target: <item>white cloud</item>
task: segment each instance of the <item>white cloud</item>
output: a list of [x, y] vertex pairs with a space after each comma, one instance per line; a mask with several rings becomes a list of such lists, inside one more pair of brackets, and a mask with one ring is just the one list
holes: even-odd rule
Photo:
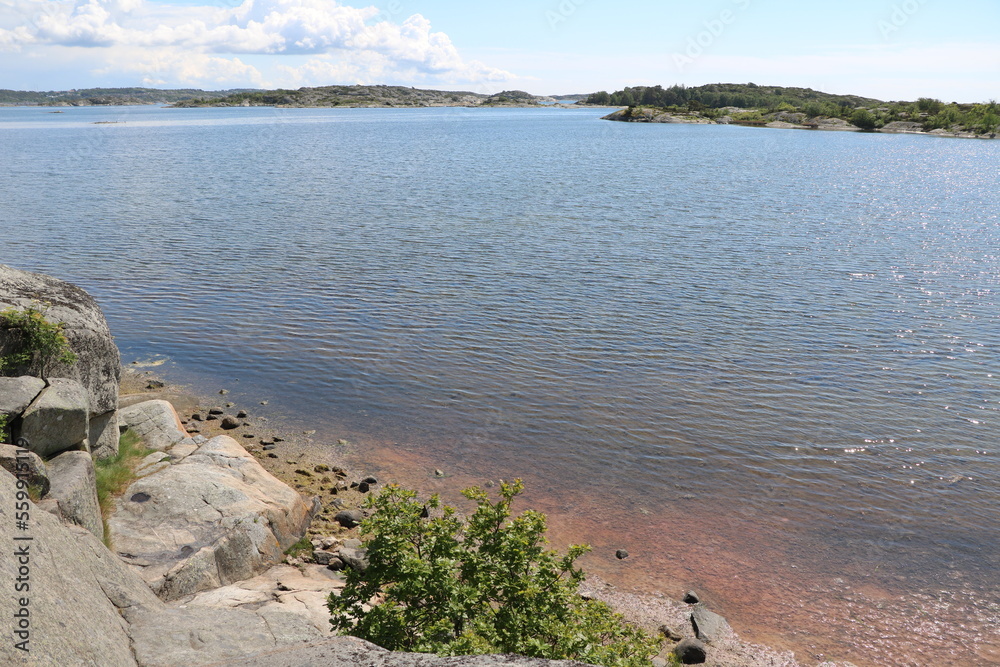
[[[0, 50], [41, 52], [58, 47], [69, 47], [101, 54], [106, 64], [100, 73], [135, 72], [158, 85], [189, 84], [193, 81], [225, 81], [234, 85], [259, 85], [265, 78], [259, 70], [243, 61], [240, 56], [288, 56], [286, 60], [269, 63], [277, 77], [319, 84], [341, 83], [344, 77], [372, 82], [386, 75], [425, 83], [502, 81], [513, 77], [509, 72], [464, 59], [446, 34], [433, 31], [430, 22], [418, 13], [397, 24], [385, 20], [375, 7], [350, 7], [333, 0], [247, 0], [232, 8], [168, 6], [137, 0], [10, 0], [11, 13], [4, 12], [0, 25]], [[288, 62], [296, 56], [313, 56], [306, 64]]]

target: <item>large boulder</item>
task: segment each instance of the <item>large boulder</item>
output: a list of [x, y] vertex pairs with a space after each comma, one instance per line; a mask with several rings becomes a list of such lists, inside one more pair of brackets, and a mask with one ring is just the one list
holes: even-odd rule
[[[49, 320], [64, 323], [64, 332], [77, 359], [73, 364], [56, 364], [49, 370], [48, 376], [75, 379], [87, 390], [89, 407], [93, 433], [88, 437], [96, 455], [103, 458], [117, 453], [117, 434], [107, 427], [117, 409], [121, 369], [120, 353], [114, 342], [104, 316], [94, 299], [81, 288], [49, 276], [20, 270], [0, 264], [0, 311], [9, 308], [22, 309], [37, 303], [47, 304], [46, 316]], [[9, 344], [9, 335], [0, 328], [0, 354], [5, 354]], [[26, 368], [6, 368], [5, 373], [9, 375], [23, 375], [31, 372]]]
[[103, 539], [104, 531], [101, 511], [96, 491], [96, 479], [95, 468], [89, 453], [82, 451], [67, 451], [49, 461], [47, 467], [50, 484], [48, 499], [57, 505], [59, 515], [63, 520], [83, 527], [99, 539]]
[[[109, 521], [110, 537], [115, 550], [128, 562], [163, 600], [170, 600], [253, 577], [282, 558], [284, 550], [300, 539], [311, 521], [313, 509], [296, 491], [271, 475], [238, 443], [228, 436], [219, 436], [201, 444], [193, 453], [186, 454], [190, 441], [183, 441], [165, 451], [172, 456], [172, 464], [135, 481], [119, 500]], [[186, 450], [174, 457], [174, 450]]]
[[39, 395], [21, 416], [16, 432], [16, 436], [26, 441], [25, 447], [45, 458], [69, 449], [83, 446], [88, 437], [89, 429], [89, 401], [87, 392], [79, 382], [70, 379], [56, 378], [49, 381], [49, 386], [45, 387]]
[[163, 451], [188, 437], [172, 404], [165, 400], [153, 400], [143, 402], [121, 409], [118, 414], [120, 424], [132, 430], [141, 437], [146, 447], [159, 451]]
[[[64, 323], [64, 332], [77, 359], [73, 365], [57, 365], [49, 371], [51, 376], [77, 379], [88, 390], [92, 415], [103, 414], [117, 409], [121, 367], [120, 355], [103, 314], [95, 300], [81, 288], [49, 276], [20, 270], [0, 264], [0, 310], [10, 307], [21, 309], [37, 301], [49, 305], [45, 316], [50, 320]], [[2, 348], [4, 332], [0, 331], [0, 348]]]

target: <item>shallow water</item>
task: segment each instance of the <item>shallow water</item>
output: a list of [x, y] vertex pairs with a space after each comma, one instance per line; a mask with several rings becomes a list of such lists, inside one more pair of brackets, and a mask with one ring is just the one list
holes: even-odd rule
[[[596, 109], [330, 110], [82, 108], [55, 115], [39, 109], [0, 109], [2, 262], [56, 275], [84, 286], [102, 303], [126, 361], [160, 355], [172, 377], [213, 389], [221, 382], [245, 399], [268, 398], [267, 409], [359, 443], [357, 457], [426, 489], [499, 477], [525, 476], [533, 503], [555, 515], [554, 539], [594, 543], [588, 565], [610, 580], [677, 592], [695, 585], [747, 636], [795, 649], [801, 658], [840, 657], [870, 664], [1000, 664], [1000, 521], [998, 284], [1000, 280], [1000, 143], [712, 126], [650, 126], [602, 122]], [[634, 554], [625, 562], [609, 556], [620, 546]], [[451, 477], [433, 480], [439, 466]]]

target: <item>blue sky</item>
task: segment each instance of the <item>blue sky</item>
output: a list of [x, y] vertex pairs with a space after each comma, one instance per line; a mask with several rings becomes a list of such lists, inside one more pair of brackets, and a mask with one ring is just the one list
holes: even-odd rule
[[1000, 98], [1000, 3], [995, 0], [843, 0], [837, 3], [811, 3], [776, 0], [713, 0], [708, 2], [573, 0], [508, 0], [502, 3], [443, 0], [380, 0], [374, 4], [331, 0], [0, 0], [0, 88], [41, 90], [99, 86], [195, 87], [209, 89], [240, 87], [292, 87], [352, 83], [382, 83], [489, 92], [517, 88], [538, 94], [576, 93], [638, 85], [737, 82], [811, 87], [829, 92], [861, 94], [886, 99], [913, 99], [921, 95], [966, 102]]

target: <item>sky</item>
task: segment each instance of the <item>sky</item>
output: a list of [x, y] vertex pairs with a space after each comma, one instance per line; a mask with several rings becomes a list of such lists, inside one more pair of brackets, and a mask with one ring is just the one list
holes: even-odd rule
[[543, 95], [583, 93], [641, 85], [740, 83], [807, 87], [826, 92], [900, 101], [932, 96], [946, 101], [977, 102], [1000, 98], [1000, 0], [843, 0], [823, 3], [777, 0], [712, 0], [705, 2], [666, 0], [509, 0], [378, 0], [373, 4], [352, 0], [0, 0], [0, 89], [59, 90], [93, 87], [201, 88], [206, 89], [299, 87], [341, 84], [385, 84], [488, 93], [517, 89]]

